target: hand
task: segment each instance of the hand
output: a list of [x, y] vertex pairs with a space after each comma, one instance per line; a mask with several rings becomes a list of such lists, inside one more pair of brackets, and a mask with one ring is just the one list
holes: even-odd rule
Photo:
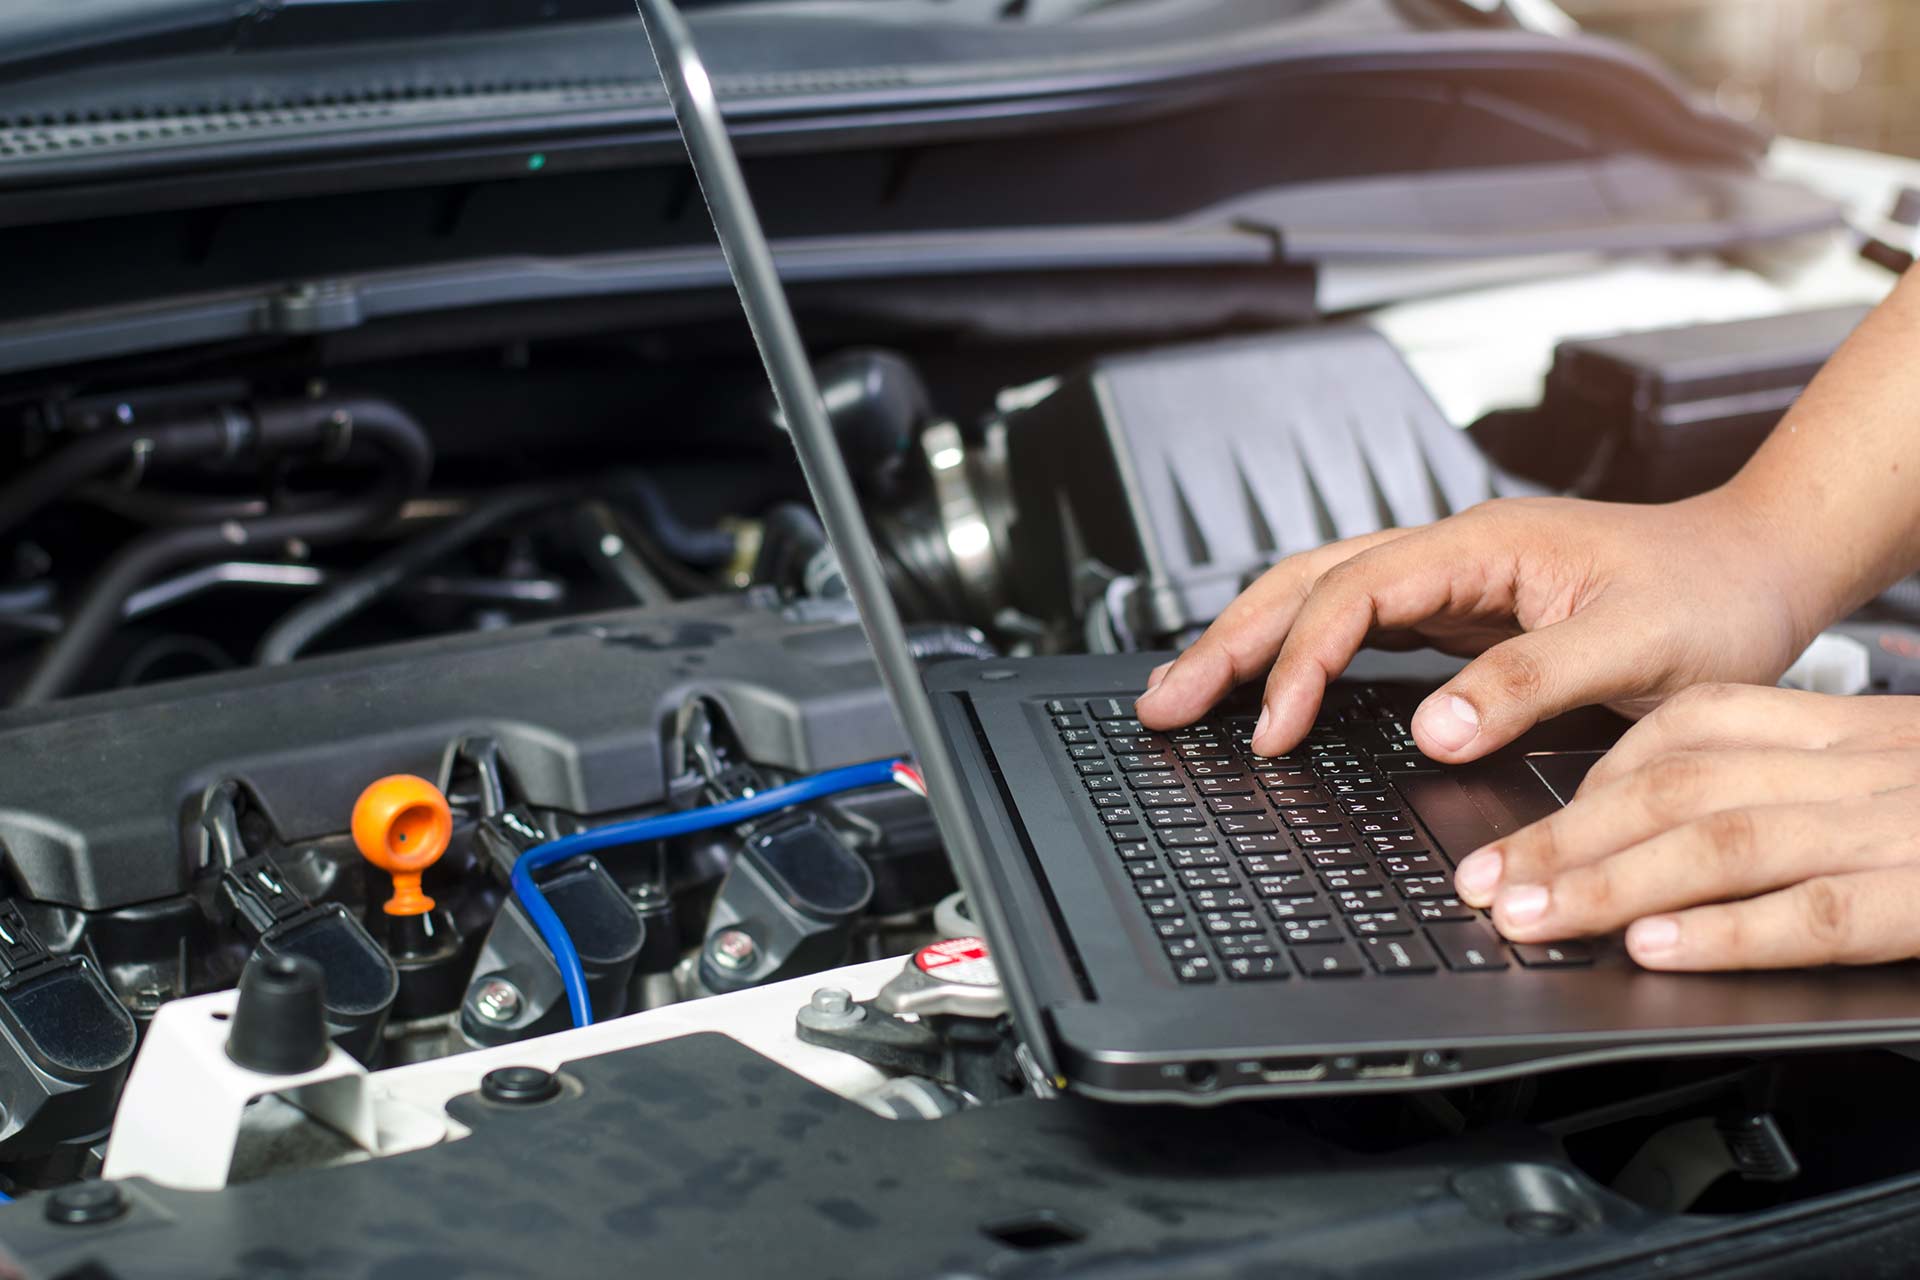
[[1434, 647], [1476, 659], [1420, 706], [1410, 728], [1423, 753], [1447, 763], [1475, 759], [1510, 742], [1535, 723], [1576, 706], [1603, 702], [1627, 714], [1641, 714], [1678, 690], [1703, 681], [1773, 682], [1792, 663], [1835, 607], [1803, 545], [1724, 490], [1666, 506], [1629, 506], [1560, 499], [1500, 499], [1420, 529], [1393, 530], [1337, 543], [1284, 560], [1247, 589], [1180, 659], [1156, 671], [1137, 705], [1140, 720], [1154, 729], [1177, 727], [1199, 717], [1231, 688], [1270, 669], [1253, 749], [1268, 756], [1289, 750], [1307, 735], [1326, 688], [1363, 645]]
[[1920, 955], [1920, 698], [1843, 698], [1758, 687], [1708, 685], [1689, 689], [1631, 728], [1595, 767], [1568, 807], [1462, 860], [1455, 874], [1460, 897], [1474, 906], [1493, 906], [1495, 925], [1514, 942], [1549, 941], [1626, 929], [1627, 950], [1644, 967], [1672, 970], [1743, 969], [1877, 963]]

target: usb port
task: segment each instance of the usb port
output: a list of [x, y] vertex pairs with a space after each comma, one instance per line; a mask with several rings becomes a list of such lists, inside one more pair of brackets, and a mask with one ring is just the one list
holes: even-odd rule
[[1360, 1056], [1355, 1079], [1366, 1080], [1405, 1078], [1414, 1075], [1414, 1062], [1411, 1054], [1375, 1054]]

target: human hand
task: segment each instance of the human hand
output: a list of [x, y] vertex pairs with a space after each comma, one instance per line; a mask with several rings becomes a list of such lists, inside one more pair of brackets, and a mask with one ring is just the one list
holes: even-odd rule
[[1676, 696], [1629, 730], [1594, 768], [1568, 807], [1463, 859], [1455, 873], [1459, 896], [1470, 905], [1493, 908], [1495, 925], [1512, 941], [1539, 942], [1626, 929], [1627, 950], [1642, 966], [1671, 970], [1744, 969], [1875, 963], [1920, 956], [1920, 698], [1843, 698], [1760, 687], [1703, 685]]
[[1701, 681], [1773, 682], [1797, 657], [1835, 607], [1801, 545], [1724, 490], [1693, 499], [1664, 506], [1633, 506], [1560, 499], [1514, 499], [1489, 502], [1429, 526], [1362, 536], [1287, 558], [1249, 587], [1177, 661], [1157, 670], [1137, 705], [1140, 721], [1158, 730], [1197, 719], [1231, 688], [1270, 670], [1253, 748], [1265, 756], [1291, 750], [1309, 731], [1327, 686], [1363, 645], [1436, 648], [1476, 659], [1421, 704], [1410, 728], [1422, 751], [1438, 761], [1465, 762], [1503, 746], [1539, 721], [1580, 705], [1603, 703], [1632, 716]]

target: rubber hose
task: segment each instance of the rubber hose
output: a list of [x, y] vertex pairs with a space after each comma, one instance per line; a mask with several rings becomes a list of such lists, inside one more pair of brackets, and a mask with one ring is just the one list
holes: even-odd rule
[[108, 428], [82, 435], [0, 487], [0, 534], [12, 531], [39, 511], [114, 468], [133, 465], [145, 445], [143, 466], [235, 456], [251, 444], [255, 425], [243, 413], [231, 412], [167, 424]]
[[366, 496], [326, 508], [150, 532], [133, 540], [106, 562], [82, 591], [63, 633], [48, 643], [14, 700], [14, 705], [36, 705], [53, 700], [72, 685], [119, 622], [125, 599], [153, 576], [184, 564], [231, 555], [259, 546], [277, 546], [296, 539], [316, 546], [348, 539], [387, 523], [407, 498], [423, 489], [431, 466], [431, 448], [422, 427], [396, 406], [378, 401], [336, 401], [261, 407], [255, 418], [263, 445], [316, 442], [327, 430], [349, 433], [348, 445], [372, 444], [392, 463], [385, 480]]
[[636, 515], [641, 527], [659, 548], [673, 558], [701, 568], [712, 569], [728, 564], [735, 554], [736, 540], [734, 533], [723, 529], [689, 526], [677, 517], [665, 500], [657, 484], [648, 476], [624, 472], [608, 481], [603, 493]]

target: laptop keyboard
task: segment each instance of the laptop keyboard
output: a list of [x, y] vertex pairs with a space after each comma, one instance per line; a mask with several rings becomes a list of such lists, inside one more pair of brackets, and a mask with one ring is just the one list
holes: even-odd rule
[[1181, 730], [1162, 733], [1142, 728], [1128, 698], [1053, 700], [1045, 710], [1178, 981], [1193, 984], [1358, 977], [1367, 974], [1414, 978], [1446, 971], [1488, 973], [1523, 967], [1573, 967], [1592, 963], [1589, 944], [1515, 945], [1501, 940], [1481, 913], [1454, 897], [1451, 862], [1424, 834], [1394, 785], [1396, 777], [1441, 769], [1418, 752], [1399, 714], [1378, 690], [1366, 686], [1335, 694], [1302, 747], [1283, 757], [1255, 757], [1251, 750], [1254, 715], [1223, 713]]

